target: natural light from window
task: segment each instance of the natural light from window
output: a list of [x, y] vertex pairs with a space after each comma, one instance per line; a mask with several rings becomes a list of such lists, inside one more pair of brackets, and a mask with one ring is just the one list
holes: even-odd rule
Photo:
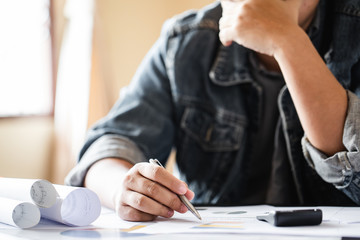
[[44, 115], [49, 114], [52, 110], [52, 98], [51, 49], [49, 0], [0, 0], [0, 27], [1, 31], [0, 46], [0, 117], [9, 116], [36, 115]]

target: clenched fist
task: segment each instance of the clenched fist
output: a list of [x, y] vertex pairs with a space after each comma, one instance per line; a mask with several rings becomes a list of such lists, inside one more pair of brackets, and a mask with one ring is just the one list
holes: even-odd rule
[[273, 56], [278, 49], [282, 47], [282, 44], [286, 44], [287, 39], [296, 37], [299, 30], [305, 29], [310, 23], [314, 14], [315, 10], [309, 11], [309, 9], [313, 9], [317, 5], [319, 0], [222, 0], [221, 3], [223, 10], [223, 14], [220, 20], [220, 39], [223, 44], [227, 46], [234, 42], [260, 53]]

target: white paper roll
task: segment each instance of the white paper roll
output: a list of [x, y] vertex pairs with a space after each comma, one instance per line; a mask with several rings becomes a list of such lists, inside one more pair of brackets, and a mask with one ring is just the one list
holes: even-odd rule
[[53, 207], [49, 208], [44, 208], [40, 209], [42, 217], [65, 224], [71, 226], [86, 226], [90, 224], [96, 220], [99, 216], [101, 212], [101, 204], [99, 199], [97, 195], [92, 191], [86, 188], [81, 188], [71, 187], [60, 185], [54, 185], [60, 197], [58, 199], [56, 203]]
[[0, 197], [4, 197], [26, 202], [32, 202], [40, 207], [47, 208], [52, 206], [55, 204], [57, 197], [57, 193], [54, 187], [51, 183], [46, 180], [40, 179], [31, 179], [9, 178], [0, 178]]
[[0, 222], [15, 226], [21, 228], [31, 228], [39, 223], [41, 217], [39, 208], [35, 205], [29, 202], [23, 202], [11, 199], [5, 198], [0, 198]]

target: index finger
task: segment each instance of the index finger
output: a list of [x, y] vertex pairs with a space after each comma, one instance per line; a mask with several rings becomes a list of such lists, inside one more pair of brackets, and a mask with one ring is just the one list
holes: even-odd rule
[[178, 179], [169, 172], [164, 168], [153, 164], [147, 163], [143, 163], [145, 164], [138, 164], [138, 171], [141, 175], [162, 185], [175, 193], [183, 195], [184, 194], [188, 191], [188, 188], [186, 184], [182, 181]]

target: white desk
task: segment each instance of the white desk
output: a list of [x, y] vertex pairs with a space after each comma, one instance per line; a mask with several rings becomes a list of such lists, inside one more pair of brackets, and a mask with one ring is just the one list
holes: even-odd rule
[[101, 215], [91, 226], [83, 227], [69, 227], [46, 220], [42, 220], [39, 225], [33, 228], [24, 230], [9, 226], [0, 224], [0, 240], [11, 240], [27, 239], [34, 240], [53, 239], [70, 240], [93, 239], [138, 239], [143, 240], [180, 239], [184, 240], [199, 239], [237, 239], [255, 240], [260, 239], [274, 240], [291, 239], [297, 240], [314, 239], [324, 240], [347, 239], [341, 237], [358, 237], [360, 240], [360, 208], [328, 207], [318, 207], [324, 212], [322, 224], [317, 226], [295, 227], [276, 227], [264, 222], [258, 221], [254, 216], [275, 209], [270, 206], [240, 206], [235, 208], [219, 207], [200, 208], [199, 213], [203, 216], [203, 221], [197, 220], [191, 213], [181, 214], [176, 214], [173, 218], [169, 219], [158, 218], [156, 221], [139, 223], [122, 221], [111, 211], [104, 208]]

